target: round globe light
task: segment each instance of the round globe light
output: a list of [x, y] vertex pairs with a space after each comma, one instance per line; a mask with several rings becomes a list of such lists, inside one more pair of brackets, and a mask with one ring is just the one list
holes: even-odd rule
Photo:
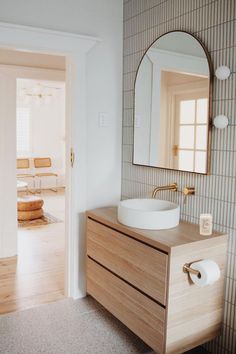
[[219, 115], [215, 117], [213, 121], [214, 126], [219, 129], [223, 129], [227, 127], [229, 123], [228, 117], [227, 117], [224, 115]]
[[226, 66], [221, 66], [216, 69], [215, 74], [217, 78], [217, 79], [221, 80], [225, 80], [225, 79], [229, 78], [229, 77], [231, 73], [230, 68]]

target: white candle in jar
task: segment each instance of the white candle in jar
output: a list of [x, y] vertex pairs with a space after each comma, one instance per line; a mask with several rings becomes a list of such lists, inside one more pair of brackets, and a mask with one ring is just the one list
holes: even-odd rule
[[200, 214], [200, 234], [204, 236], [208, 236], [212, 235], [212, 215], [210, 214]]

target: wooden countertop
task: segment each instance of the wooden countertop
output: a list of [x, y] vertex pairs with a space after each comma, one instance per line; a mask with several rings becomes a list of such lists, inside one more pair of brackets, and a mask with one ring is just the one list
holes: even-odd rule
[[203, 242], [211, 240], [216, 238], [220, 241], [228, 236], [221, 233], [214, 231], [211, 236], [201, 236], [199, 233], [199, 225], [197, 225], [183, 221], [180, 221], [180, 224], [176, 227], [171, 229], [163, 230], [149, 230], [139, 229], [128, 227], [118, 222], [117, 217], [117, 207], [105, 207], [92, 210], [87, 212], [87, 216], [92, 219], [110, 227], [116, 230], [132, 237], [136, 239], [168, 253], [174, 248], [185, 245], [189, 245], [195, 242]]

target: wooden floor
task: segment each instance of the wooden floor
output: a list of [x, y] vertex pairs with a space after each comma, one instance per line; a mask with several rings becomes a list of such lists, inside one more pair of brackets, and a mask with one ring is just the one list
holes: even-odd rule
[[62, 189], [57, 193], [50, 191], [43, 191], [42, 196], [45, 202], [44, 210], [63, 221], [61, 222], [48, 225], [28, 228], [18, 228], [18, 256], [13, 258], [0, 259], [0, 314], [16, 311], [32, 307], [41, 304], [55, 301], [64, 298], [64, 216], [64, 191]]

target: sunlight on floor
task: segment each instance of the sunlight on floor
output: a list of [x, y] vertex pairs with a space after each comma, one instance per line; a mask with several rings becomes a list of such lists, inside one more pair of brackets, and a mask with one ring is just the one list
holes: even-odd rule
[[44, 303], [55, 301], [64, 297], [64, 227], [65, 201], [64, 194], [64, 190], [60, 189], [57, 193], [47, 190], [43, 191], [41, 195], [45, 203], [44, 210], [62, 221], [48, 225], [26, 228], [22, 227], [18, 229], [18, 257], [11, 258], [0, 260], [0, 275], [3, 280], [0, 292], [0, 314], [28, 308]]

